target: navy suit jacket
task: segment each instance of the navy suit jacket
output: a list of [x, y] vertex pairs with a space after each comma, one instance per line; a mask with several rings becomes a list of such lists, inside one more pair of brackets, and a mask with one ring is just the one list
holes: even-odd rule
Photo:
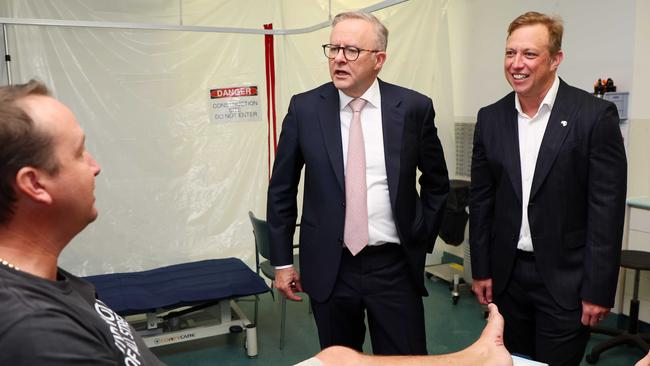
[[[307, 92], [293, 96], [282, 128], [268, 192], [267, 219], [270, 230], [272, 264], [276, 266], [292, 263], [292, 244], [298, 210], [296, 200], [301, 172], [304, 165], [304, 192], [300, 231], [299, 250], [302, 287], [315, 301], [325, 301], [330, 295], [337, 277], [343, 246], [343, 235], [345, 215], [345, 182], [338, 89], [330, 82]], [[447, 170], [440, 141], [437, 136], [431, 99], [414, 91], [379, 81], [386, 170], [391, 207], [397, 230], [416, 288], [424, 295], [423, 271], [426, 252], [432, 250], [442, 216], [443, 206], [449, 190]], [[416, 189], [416, 169], [421, 170], [419, 195]]]
[[[560, 85], [543, 138], [537, 159], [527, 211], [538, 270], [546, 286], [556, 302], [566, 309], [577, 309], [583, 300], [607, 307], [613, 307], [618, 275], [625, 206], [627, 164], [617, 110], [614, 104], [595, 97], [560, 80]], [[472, 164], [470, 218], [470, 240], [473, 277], [478, 279], [493, 278], [493, 294], [498, 295], [506, 286], [514, 264], [522, 217], [522, 188], [515, 93], [512, 92], [499, 101], [480, 110], [475, 131]]]

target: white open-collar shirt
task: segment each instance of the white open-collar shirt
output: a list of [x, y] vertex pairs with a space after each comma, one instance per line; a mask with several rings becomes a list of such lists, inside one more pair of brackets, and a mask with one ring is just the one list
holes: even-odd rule
[[557, 94], [559, 86], [559, 78], [556, 74], [554, 82], [541, 103], [536, 114], [532, 118], [523, 113], [518, 96], [515, 99], [515, 107], [518, 113], [518, 132], [520, 159], [522, 188], [522, 220], [517, 248], [526, 251], [534, 251], [528, 217], [528, 207], [536, 163], [543, 138]]

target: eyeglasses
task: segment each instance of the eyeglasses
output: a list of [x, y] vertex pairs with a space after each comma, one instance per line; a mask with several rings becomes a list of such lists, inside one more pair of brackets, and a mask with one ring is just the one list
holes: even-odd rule
[[354, 61], [358, 59], [361, 52], [363, 51], [375, 53], [376, 52], [381, 52], [381, 50], [377, 50], [363, 49], [356, 47], [352, 46], [348, 46], [344, 47], [336, 45], [329, 44], [325, 44], [321, 46], [323, 47], [324, 54], [327, 58], [332, 59], [336, 58], [339, 53], [342, 49], [344, 57], [347, 61]]

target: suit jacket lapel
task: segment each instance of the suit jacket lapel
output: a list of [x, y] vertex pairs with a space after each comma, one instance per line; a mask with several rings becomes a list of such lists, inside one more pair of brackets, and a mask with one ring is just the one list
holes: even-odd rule
[[344, 190], [344, 170], [340, 119], [339, 96], [337, 90], [332, 83], [321, 93], [321, 104], [317, 107], [319, 108], [318, 115], [320, 125], [325, 144], [329, 157], [331, 165], [341, 189]]
[[385, 161], [390, 200], [392, 207], [396, 207], [397, 194], [398, 190], [402, 147], [404, 122], [404, 111], [402, 107], [402, 101], [399, 95], [391, 92], [391, 89], [385, 85], [385, 83], [379, 80], [381, 99], [382, 126]]
[[572, 103], [567, 85], [560, 79], [560, 84], [549, 120], [543, 138], [538, 155], [531, 190], [530, 199], [532, 200], [544, 181], [552, 166], [569, 131], [572, 127], [572, 117], [576, 108], [575, 103]]
[[515, 100], [516, 95], [514, 92], [510, 94], [512, 97], [507, 99], [505, 103], [505, 137], [502, 142], [503, 146], [506, 165], [506, 169], [512, 182], [514, 191], [520, 203], [522, 200], [521, 163], [520, 162], [519, 139], [518, 132], [518, 113], [515, 107]]

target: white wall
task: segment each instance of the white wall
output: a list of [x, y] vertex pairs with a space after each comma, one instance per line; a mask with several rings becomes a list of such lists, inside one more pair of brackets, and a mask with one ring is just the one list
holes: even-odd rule
[[[636, 0], [636, 13], [635, 32], [632, 37], [634, 41], [633, 68], [633, 79], [630, 98], [630, 130], [628, 151], [629, 169], [628, 196], [632, 197], [639, 196], [650, 196], [650, 86], [650, 23], [646, 17], [650, 12], [650, 2], [643, 0]], [[650, 242], [647, 242], [648, 250], [650, 250]]]
[[636, 0], [636, 16], [634, 40], [635, 42], [635, 49], [633, 61], [633, 68], [634, 78], [633, 87], [634, 92], [631, 96], [631, 102], [632, 114], [634, 118], [643, 119], [650, 119], [650, 87], [647, 86], [650, 84], [650, 23], [647, 18], [650, 13], [650, 2], [642, 0]]

